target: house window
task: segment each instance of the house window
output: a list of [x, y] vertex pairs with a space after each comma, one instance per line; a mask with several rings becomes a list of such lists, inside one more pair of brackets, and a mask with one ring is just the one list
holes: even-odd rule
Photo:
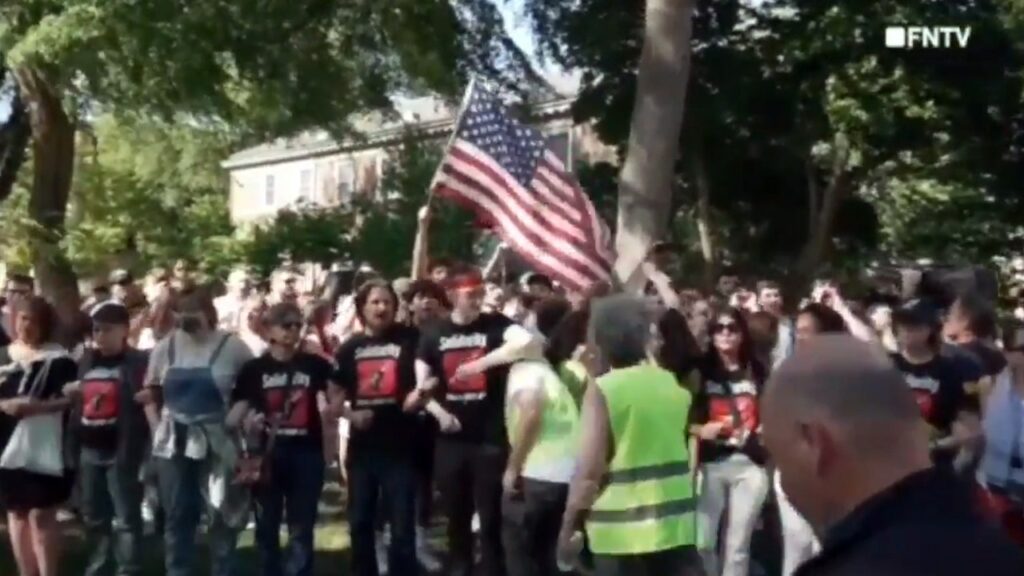
[[305, 200], [310, 200], [312, 197], [313, 183], [313, 174], [311, 169], [303, 169], [300, 174], [299, 198]]
[[267, 175], [265, 179], [264, 196], [264, 202], [265, 206], [273, 206], [275, 201], [275, 179], [274, 175]]
[[345, 203], [351, 200], [355, 187], [355, 170], [352, 162], [342, 162], [337, 165], [337, 198], [340, 203]]

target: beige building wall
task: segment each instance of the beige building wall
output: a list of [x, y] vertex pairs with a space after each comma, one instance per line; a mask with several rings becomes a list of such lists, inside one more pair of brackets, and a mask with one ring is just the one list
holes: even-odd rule
[[[232, 164], [229, 159], [230, 191], [229, 207], [232, 219], [236, 225], [268, 219], [282, 209], [305, 203], [327, 206], [349, 202], [357, 194], [375, 196], [377, 192], [388, 154], [387, 148], [383, 146], [338, 151], [326, 149], [314, 150], [305, 155], [298, 151], [288, 153], [285, 159], [269, 159]], [[618, 162], [615, 150], [602, 143], [589, 125], [574, 125], [568, 114], [549, 118], [537, 126], [570, 170], [577, 170], [579, 163]]]

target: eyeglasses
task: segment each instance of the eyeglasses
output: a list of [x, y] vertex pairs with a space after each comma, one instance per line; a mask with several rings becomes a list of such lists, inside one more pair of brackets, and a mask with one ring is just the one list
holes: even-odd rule
[[734, 323], [720, 323], [713, 326], [712, 331], [715, 334], [726, 332], [733, 334], [739, 334], [739, 330], [738, 326]]
[[303, 324], [302, 322], [284, 322], [278, 325], [285, 330], [298, 330], [302, 328]]

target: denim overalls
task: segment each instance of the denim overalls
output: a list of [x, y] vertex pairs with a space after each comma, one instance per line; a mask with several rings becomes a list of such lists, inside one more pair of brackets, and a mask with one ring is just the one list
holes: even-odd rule
[[[218, 446], [224, 445], [227, 437], [223, 425], [226, 414], [226, 403], [216, 384], [213, 368], [230, 336], [223, 335], [205, 366], [193, 367], [175, 366], [175, 334], [171, 334], [168, 351], [168, 367], [163, 378], [163, 398], [174, 432], [173, 457], [159, 461], [161, 494], [167, 514], [165, 526], [165, 561], [168, 576], [192, 576], [198, 573], [196, 562], [196, 532], [202, 517], [209, 481], [220, 457]], [[212, 576], [230, 576], [233, 572], [233, 555], [239, 526], [227, 524], [221, 511], [213, 511], [209, 533], [210, 554], [213, 564]], [[200, 454], [189, 453], [189, 437], [195, 437], [197, 429], [204, 438], [205, 450]]]

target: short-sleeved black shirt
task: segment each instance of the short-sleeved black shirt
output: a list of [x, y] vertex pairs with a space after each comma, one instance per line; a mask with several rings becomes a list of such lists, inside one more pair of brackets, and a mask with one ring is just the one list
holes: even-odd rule
[[[715, 422], [725, 423], [722, 435], [714, 440], [700, 442], [700, 459], [705, 462], [719, 461], [737, 452], [745, 454], [754, 462], [764, 463], [765, 455], [758, 437], [760, 422], [759, 404], [764, 382], [764, 372], [759, 365], [748, 370], [724, 370], [710, 362], [704, 362], [701, 368], [701, 385], [694, 398], [691, 421], [696, 424]], [[733, 434], [741, 428], [742, 432]]]
[[395, 452], [410, 452], [415, 449], [416, 417], [405, 412], [402, 407], [406, 397], [416, 386], [414, 363], [419, 334], [415, 328], [395, 324], [380, 335], [357, 334], [343, 344], [336, 353], [338, 383], [343, 387], [353, 410], [369, 410], [373, 412], [372, 422], [367, 430], [350, 429], [349, 452], [354, 458], [366, 450], [383, 450]]
[[459, 366], [482, 357], [501, 346], [504, 341], [504, 333], [515, 322], [500, 314], [484, 313], [468, 325], [459, 325], [447, 319], [434, 325], [422, 335], [417, 357], [430, 365], [432, 372], [440, 381], [437, 394], [438, 401], [460, 421], [461, 431], [442, 437], [470, 442], [503, 446], [508, 443], [505, 429], [504, 406], [508, 367], [497, 367], [462, 381], [452, 382], [452, 377]]
[[322, 427], [317, 400], [317, 394], [326, 390], [327, 384], [332, 375], [333, 367], [320, 356], [300, 351], [289, 362], [283, 362], [266, 353], [245, 363], [242, 367], [237, 378], [237, 384], [232, 393], [232, 402], [245, 401], [254, 409], [265, 414], [268, 419], [280, 414], [287, 405], [290, 409], [286, 418], [281, 421], [275, 441], [278, 450], [286, 450], [288, 446], [310, 445], [322, 447]]
[[978, 411], [977, 400], [968, 394], [966, 377], [962, 368], [956, 365], [956, 361], [945, 355], [937, 355], [931, 360], [922, 364], [911, 364], [899, 354], [893, 354], [893, 360], [897, 367], [901, 371], [914, 394], [923, 418], [934, 430], [935, 438], [947, 437], [951, 432], [951, 426], [961, 411]]

